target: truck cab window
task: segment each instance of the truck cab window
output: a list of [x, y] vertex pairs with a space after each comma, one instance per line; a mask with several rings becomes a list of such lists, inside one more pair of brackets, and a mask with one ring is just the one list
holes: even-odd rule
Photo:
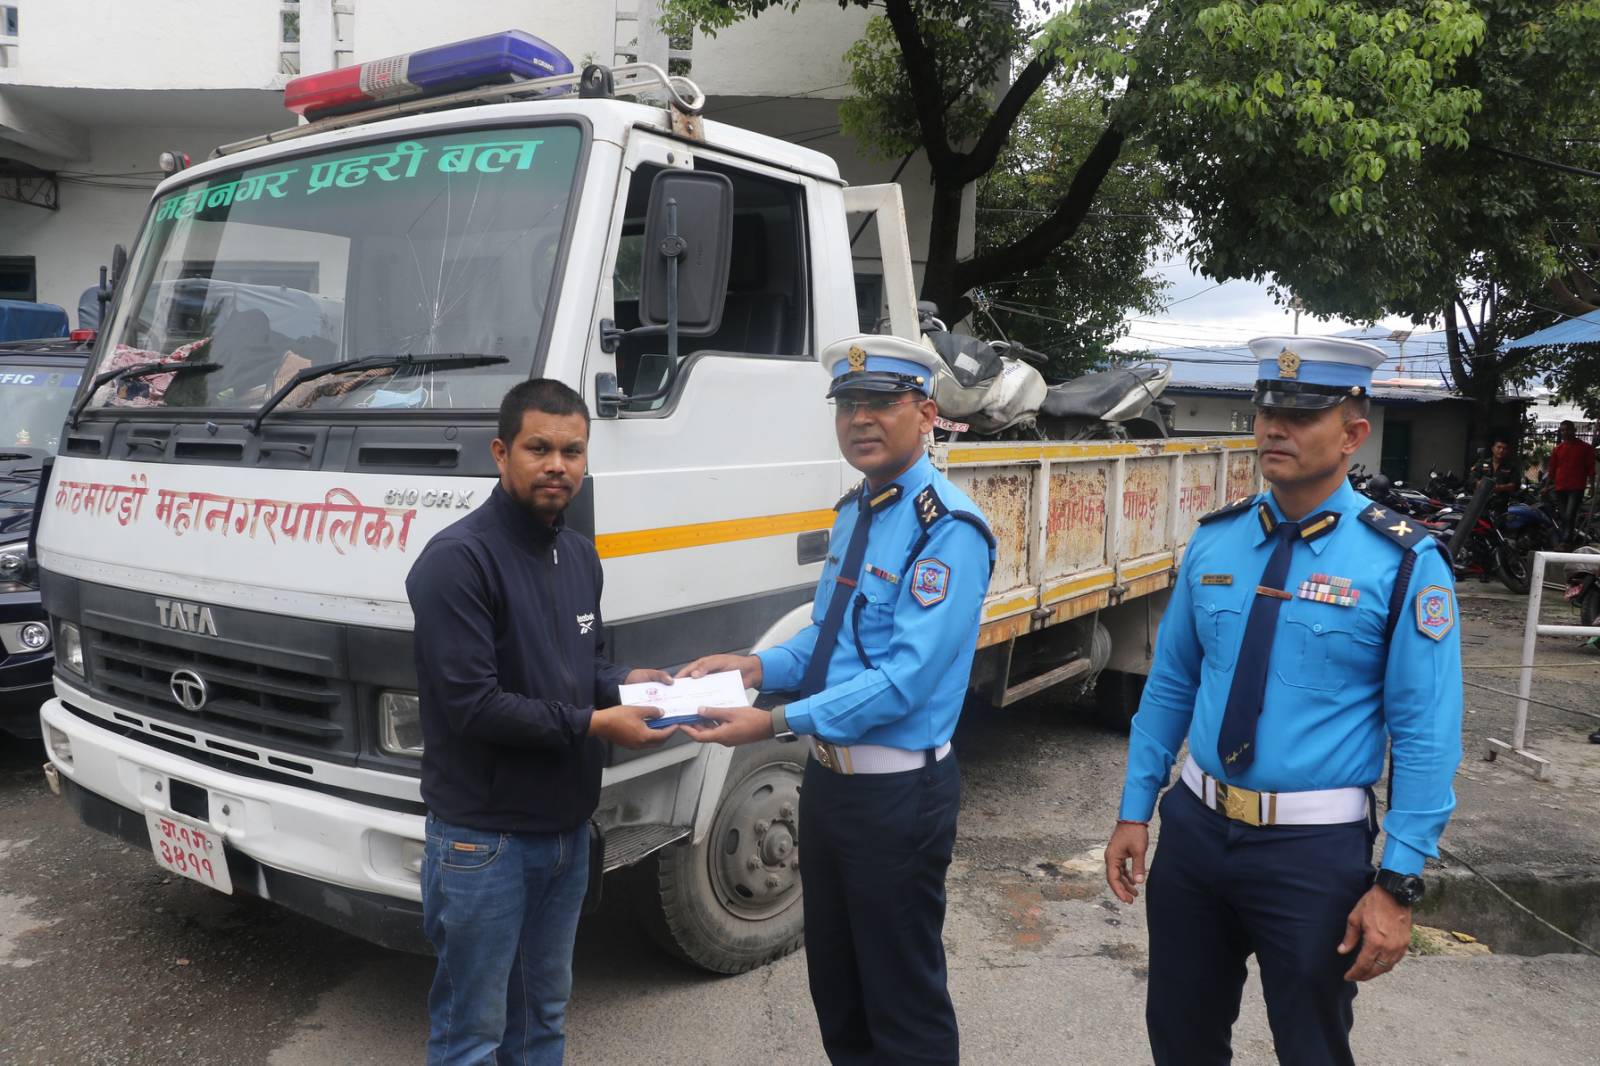
[[[728, 286], [720, 328], [708, 337], [679, 337], [680, 361], [704, 353], [766, 358], [809, 358], [809, 323], [807, 261], [801, 186], [702, 158], [695, 168], [727, 175], [734, 188], [734, 213]], [[638, 326], [639, 279], [644, 255], [643, 239], [651, 182], [663, 168], [645, 164], [636, 171], [629, 185], [625, 220], [617, 251], [613, 281], [615, 321], [621, 329]], [[626, 337], [617, 354], [618, 377], [623, 390], [631, 395], [655, 391], [665, 379], [668, 367], [664, 334]], [[632, 410], [654, 410], [666, 404], [664, 399], [642, 404]]]

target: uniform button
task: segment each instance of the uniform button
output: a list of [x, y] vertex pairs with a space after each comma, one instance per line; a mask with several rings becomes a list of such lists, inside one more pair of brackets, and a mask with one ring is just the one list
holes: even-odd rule
[[1312, 628], [1314, 633], [1320, 633], [1324, 630], [1321, 624], [1314, 624]]

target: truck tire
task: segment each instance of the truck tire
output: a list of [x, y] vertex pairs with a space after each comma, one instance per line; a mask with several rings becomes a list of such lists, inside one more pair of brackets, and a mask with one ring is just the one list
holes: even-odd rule
[[653, 939], [670, 954], [715, 973], [734, 974], [745, 972], [797, 950], [803, 939], [803, 911], [800, 888], [798, 806], [805, 745], [773, 742], [737, 750], [709, 832], [699, 844], [686, 843], [665, 848], [643, 864], [653, 892], [641, 893], [642, 920]]
[[1134, 715], [1137, 711], [1146, 680], [1146, 675], [1104, 669], [1100, 674], [1094, 690], [1092, 706], [1095, 719], [1107, 729], [1124, 734], [1128, 732]]

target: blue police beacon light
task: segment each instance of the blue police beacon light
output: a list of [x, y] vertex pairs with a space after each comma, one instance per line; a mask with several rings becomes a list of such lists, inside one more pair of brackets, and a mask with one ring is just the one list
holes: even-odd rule
[[507, 31], [330, 71], [302, 76], [288, 82], [284, 91], [286, 109], [310, 119], [416, 98], [421, 98], [484, 85], [569, 74], [575, 69], [572, 61], [551, 44], [522, 30]]

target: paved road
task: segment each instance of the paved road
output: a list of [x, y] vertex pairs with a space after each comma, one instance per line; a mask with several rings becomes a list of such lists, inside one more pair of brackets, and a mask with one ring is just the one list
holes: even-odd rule
[[[42, 782], [38, 744], [0, 739], [0, 1063], [383, 1064], [420, 1062], [430, 962], [369, 946], [246, 897], [226, 897], [160, 872], [145, 854], [82, 827]], [[969, 718], [957, 740], [965, 787], [947, 941], [967, 1063], [1147, 1063], [1142, 1024], [1145, 941], [1142, 907], [1122, 909], [1102, 886], [1097, 849], [1114, 813], [1124, 742], [1042, 700], [997, 716]], [[821, 1064], [800, 955], [736, 979], [707, 976], [666, 959], [613, 904], [584, 924], [578, 944], [569, 1063], [613, 1065]], [[1364, 1062], [1400, 1063], [1592, 1063], [1591, 1025], [1600, 1014], [1600, 959], [1547, 956], [1476, 959], [1415, 958], [1361, 993], [1356, 1038]], [[1507, 797], [1526, 796], [1525, 809], [1554, 821], [1546, 798], [1510, 770], [1468, 758], [1460, 824], [1482, 827], [1461, 846], [1506, 852], [1503, 835], [1528, 824], [1506, 812]], [[1514, 638], [1516, 604], [1488, 602], [1466, 616], [1470, 652], [1501, 661]], [[1250, 1066], [1274, 1062], [1256, 982], [1252, 981], [1237, 1036], [1237, 1062]], [[1505, 717], [1505, 700], [1479, 692], [1468, 732], [1480, 735]], [[1580, 741], [1573, 718], [1548, 711], [1533, 734], [1542, 740]], [[1562, 802], [1597, 810], [1589, 774], [1574, 769]]]

